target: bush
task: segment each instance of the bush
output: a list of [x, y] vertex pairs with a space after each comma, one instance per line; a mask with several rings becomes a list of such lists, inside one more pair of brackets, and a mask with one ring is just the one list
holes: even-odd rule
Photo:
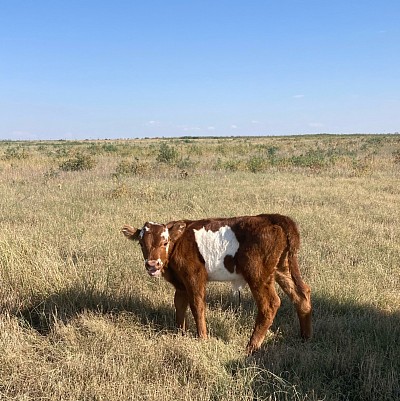
[[181, 169], [187, 169], [192, 168], [195, 166], [195, 162], [190, 159], [188, 155], [186, 158], [180, 159], [177, 163], [177, 167]]
[[121, 161], [117, 166], [115, 174], [116, 176], [125, 175], [138, 175], [142, 174], [146, 171], [148, 166], [146, 164], [140, 163], [138, 158], [135, 158], [132, 162], [125, 160]]
[[28, 154], [26, 150], [26, 149], [19, 145], [14, 147], [9, 147], [5, 150], [4, 157], [5, 160], [9, 160], [16, 159], [18, 160], [27, 158]]
[[189, 154], [197, 156], [201, 156], [203, 155], [203, 151], [201, 147], [199, 145], [195, 144], [193, 144], [189, 149]]
[[277, 151], [280, 149], [276, 146], [271, 146], [269, 147], [268, 147], [267, 151], [268, 157], [272, 159], [276, 157]]
[[69, 149], [65, 146], [61, 147], [56, 148], [55, 153], [55, 157], [58, 158], [68, 157], [70, 154], [70, 149]]
[[161, 162], [169, 164], [173, 164], [178, 158], [178, 151], [173, 147], [165, 143], [161, 143], [159, 151], [156, 161]]
[[223, 170], [227, 171], [234, 172], [238, 171], [240, 166], [240, 161], [238, 160], [225, 160], [223, 161], [219, 156], [216, 162], [213, 167], [214, 170]]
[[95, 155], [99, 155], [103, 154], [103, 150], [101, 146], [100, 145], [96, 143], [91, 143], [87, 148], [87, 152], [94, 156]]
[[96, 164], [94, 159], [89, 155], [81, 154], [82, 153], [78, 153], [72, 158], [68, 159], [59, 165], [60, 170], [65, 171], [74, 171], [91, 170], [95, 165]]
[[102, 144], [96, 143], [92, 143], [87, 149], [90, 154], [95, 155], [100, 155], [106, 153], [116, 153], [118, 150], [118, 146], [113, 143], [106, 143]]
[[256, 173], [262, 171], [264, 168], [265, 162], [264, 158], [263, 158], [259, 156], [252, 156], [247, 162], [247, 167], [251, 172]]
[[102, 145], [102, 148], [105, 152], [110, 153], [114, 153], [118, 151], [118, 148], [116, 144], [112, 143], [106, 143]]
[[298, 156], [293, 156], [289, 158], [289, 164], [295, 167], [319, 168], [324, 167], [333, 162], [333, 158], [327, 156], [320, 148], [315, 150], [310, 150], [305, 153]]

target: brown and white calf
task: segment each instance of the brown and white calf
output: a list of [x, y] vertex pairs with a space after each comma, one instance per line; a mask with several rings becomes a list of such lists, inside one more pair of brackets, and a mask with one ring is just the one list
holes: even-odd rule
[[148, 275], [155, 277], [162, 276], [175, 287], [174, 303], [176, 310], [176, 320], [179, 328], [185, 330], [185, 315], [189, 305], [197, 326], [198, 337], [207, 338], [205, 315], [205, 290], [207, 281], [230, 281], [235, 289], [239, 289], [248, 283], [258, 308], [258, 312], [254, 329], [246, 350], [249, 354], [260, 347], [280, 305], [280, 299], [275, 289], [275, 280], [295, 305], [300, 323], [301, 336], [306, 340], [312, 336], [310, 287], [302, 280], [299, 269], [297, 255], [300, 243], [299, 233], [295, 222], [286, 216], [275, 214], [261, 214], [263, 215], [226, 218], [214, 218], [199, 220], [186, 220], [174, 221], [164, 224], [148, 222], [140, 229], [125, 225], [122, 231], [127, 238], [138, 241], [142, 249]]

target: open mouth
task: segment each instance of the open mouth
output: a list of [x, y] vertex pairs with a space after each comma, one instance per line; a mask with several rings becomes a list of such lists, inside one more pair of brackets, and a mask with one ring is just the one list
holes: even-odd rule
[[160, 270], [156, 268], [152, 267], [147, 270], [148, 274], [153, 277], [157, 277], [161, 276], [161, 270]]

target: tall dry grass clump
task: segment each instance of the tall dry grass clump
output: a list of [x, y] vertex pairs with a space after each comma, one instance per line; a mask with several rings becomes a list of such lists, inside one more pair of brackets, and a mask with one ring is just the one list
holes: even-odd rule
[[[190, 138], [150, 140], [74, 142], [0, 142], [0, 370], [0, 400], [398, 400], [400, 396], [400, 242], [399, 135], [320, 136], [248, 138]], [[140, 251], [122, 237], [119, 230], [124, 223], [139, 225], [148, 220], [163, 222], [181, 218], [197, 219], [206, 216], [231, 216], [266, 212], [288, 214], [298, 222], [302, 238], [300, 257], [301, 271], [312, 288], [315, 337], [311, 342], [301, 343], [293, 307], [284, 296], [272, 329], [260, 352], [247, 359], [243, 352], [253, 323], [255, 310], [249, 289], [243, 291], [241, 308], [228, 285], [211, 283], [207, 293], [207, 320], [211, 338], [205, 342], [196, 340], [193, 319], [189, 316], [189, 332], [183, 337], [174, 330], [173, 289], [162, 280], [151, 280], [144, 272]], [[85, 155], [93, 162], [90, 169], [65, 169], [60, 167], [76, 155]]]

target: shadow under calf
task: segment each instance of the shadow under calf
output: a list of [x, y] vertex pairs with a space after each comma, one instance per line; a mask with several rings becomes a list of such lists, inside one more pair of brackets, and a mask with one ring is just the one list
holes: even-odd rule
[[53, 294], [44, 299], [37, 300], [33, 302], [33, 306], [25, 308], [18, 312], [22, 324], [27, 325], [43, 335], [47, 335], [51, 330], [57, 320], [67, 323], [72, 319], [76, 318], [80, 314], [86, 312], [92, 312], [100, 314], [107, 314], [132, 313], [142, 325], [151, 327], [155, 330], [164, 331], [175, 331], [175, 315], [171, 302], [171, 307], [161, 305], [157, 303], [153, 304], [147, 299], [133, 295], [122, 297], [115, 297], [112, 295], [88, 289], [84, 289], [77, 287], [73, 287], [61, 292]]
[[315, 334], [311, 341], [303, 342], [295, 335], [294, 316], [291, 303], [283, 299], [282, 306], [277, 315], [273, 329], [279, 328], [284, 337], [264, 345], [262, 351], [249, 358], [231, 362], [227, 368], [234, 374], [250, 367], [260, 369], [252, 383], [255, 398], [263, 399], [278, 389], [281, 395], [273, 399], [292, 400], [331, 400], [396, 401], [400, 399], [400, 311], [388, 313], [367, 305], [361, 305], [351, 302], [340, 303], [335, 300], [313, 296], [313, 318]]
[[[229, 363], [225, 368], [235, 376], [254, 368], [259, 369], [251, 384], [255, 399], [268, 399], [268, 394], [274, 393], [274, 399], [300, 399], [315, 400], [319, 399], [340, 400], [400, 400], [400, 311], [386, 313], [373, 307], [349, 302], [339, 302], [314, 295], [313, 300], [313, 318], [315, 334], [311, 341], [302, 342], [298, 334], [299, 329], [294, 307], [286, 297], [282, 295], [282, 302], [271, 331], [280, 333], [271, 341], [266, 341], [260, 351], [248, 358], [242, 357]], [[134, 295], [120, 298], [76, 287], [37, 301], [35, 305], [18, 312], [22, 325], [28, 325], [43, 335], [49, 334], [57, 318], [66, 323], [84, 311], [107, 314], [129, 312], [141, 323], [157, 331], [168, 331], [175, 332], [175, 318], [172, 293], [170, 305], [162, 305]], [[207, 294], [208, 309], [234, 310], [239, 320], [251, 318], [256, 311], [250, 292], [242, 293], [241, 307], [237, 309], [237, 299], [225, 294], [221, 297], [215, 290]], [[213, 329], [213, 320], [209, 319], [210, 328], [214, 335], [224, 340], [229, 341], [217, 328]], [[194, 332], [194, 327], [190, 327], [190, 331]]]

